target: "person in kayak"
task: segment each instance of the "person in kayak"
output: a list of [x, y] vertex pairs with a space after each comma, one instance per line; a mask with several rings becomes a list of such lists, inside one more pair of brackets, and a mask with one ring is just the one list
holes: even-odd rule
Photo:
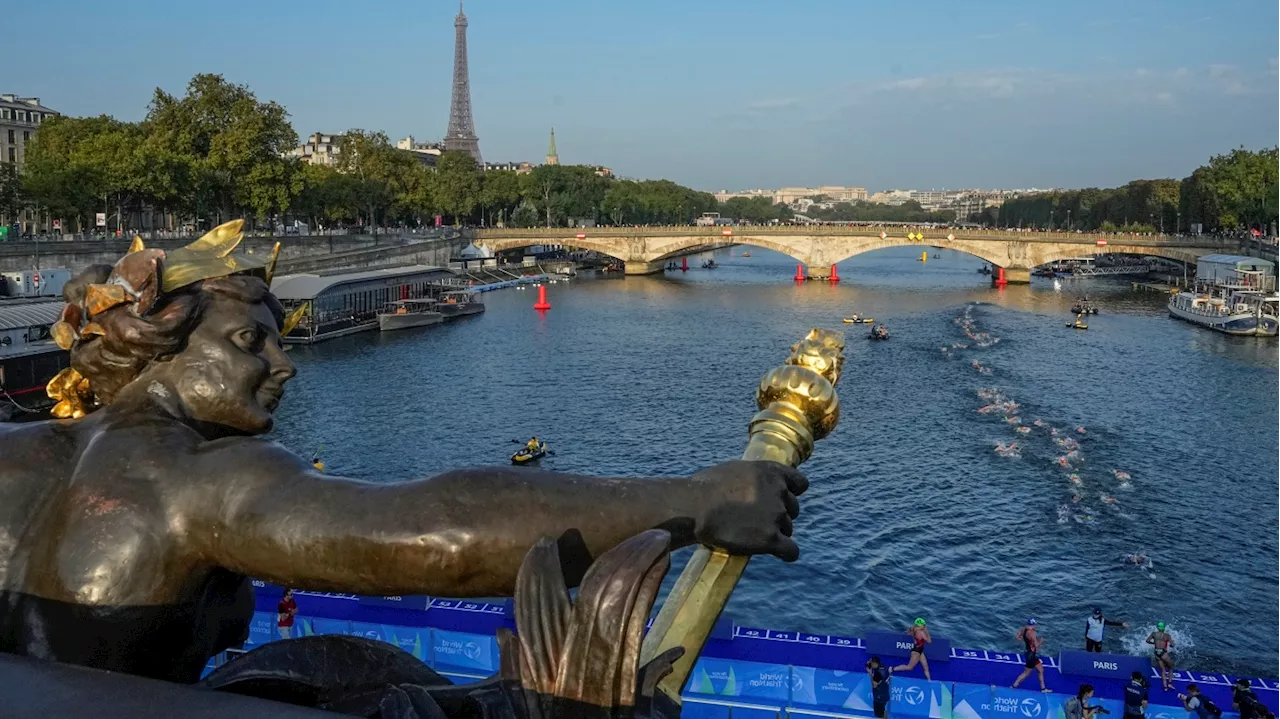
[[1038, 653], [1043, 643], [1037, 632], [1038, 622], [1033, 618], [1028, 618], [1026, 625], [1019, 629], [1015, 636], [1019, 640], [1024, 641], [1026, 657], [1023, 671], [1014, 681], [1012, 687], [1017, 688], [1034, 670], [1038, 673], [1038, 677], [1042, 692], [1050, 692], [1045, 683], [1043, 661], [1038, 657]]
[[1087, 618], [1085, 640], [1087, 652], [1102, 652], [1102, 644], [1104, 636], [1105, 626], [1118, 626], [1124, 628], [1128, 627], [1127, 623], [1121, 621], [1106, 619], [1103, 615], [1101, 608], [1095, 607], [1091, 616]]
[[924, 618], [917, 618], [912, 626], [907, 629], [907, 633], [913, 637], [913, 646], [910, 652], [910, 658], [907, 664], [893, 667], [890, 672], [909, 671], [920, 663], [926, 679], [930, 681], [931, 677], [925, 650], [926, 645], [931, 642], [931, 636]]
[[526, 443], [525, 448], [528, 453], [533, 454], [539, 451], [541, 444], [539, 440], [535, 435]]
[[1171, 651], [1175, 641], [1166, 630], [1166, 623], [1161, 621], [1156, 624], [1156, 631], [1151, 633], [1145, 640], [1147, 644], [1153, 645], [1153, 663], [1160, 671], [1163, 688], [1167, 691], [1173, 688], [1172, 682], [1173, 662]]

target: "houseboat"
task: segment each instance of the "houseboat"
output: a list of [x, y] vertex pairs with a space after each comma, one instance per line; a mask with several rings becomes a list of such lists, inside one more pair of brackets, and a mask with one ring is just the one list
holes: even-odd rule
[[1269, 261], [1251, 257], [1230, 255], [1210, 255], [1198, 259], [1195, 288], [1180, 292], [1170, 298], [1168, 309], [1171, 316], [1221, 332], [1234, 335], [1276, 337], [1280, 328], [1277, 318], [1280, 298], [1276, 291], [1275, 265]]
[[52, 404], [45, 394], [45, 386], [57, 373], [70, 365], [69, 353], [58, 347], [51, 337], [50, 328], [60, 317], [64, 302], [46, 299], [14, 299], [0, 301], [0, 421], [5, 421], [30, 410], [45, 410]]
[[272, 291], [289, 312], [303, 305], [308, 305], [299, 323], [283, 340], [287, 343], [308, 344], [332, 338], [379, 328], [379, 316], [389, 304], [401, 300], [440, 299], [443, 292], [464, 287], [466, 283], [453, 272], [444, 268], [420, 265], [413, 265], [355, 272], [293, 274], [276, 277], [272, 283]]

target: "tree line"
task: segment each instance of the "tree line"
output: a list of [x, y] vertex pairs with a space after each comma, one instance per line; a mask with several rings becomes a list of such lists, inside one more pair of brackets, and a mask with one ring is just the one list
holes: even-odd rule
[[1196, 228], [1205, 233], [1226, 234], [1256, 229], [1264, 233], [1274, 232], [1278, 217], [1277, 203], [1279, 163], [1276, 147], [1257, 151], [1238, 149], [1227, 154], [1215, 156], [1185, 179], [1135, 180], [1121, 187], [1104, 189], [1094, 188], [1049, 192], [1010, 199], [1000, 207], [987, 209], [969, 219], [988, 225], [1095, 231], [1188, 232]]
[[433, 224], [436, 214], [458, 224], [559, 225], [581, 219], [606, 224], [674, 224], [720, 209], [715, 197], [665, 180], [628, 180], [602, 176], [591, 166], [540, 166], [527, 173], [498, 170], [482, 171], [467, 152], [443, 152], [429, 168], [415, 154], [395, 148], [383, 132], [353, 129], [340, 136], [337, 165], [308, 164], [285, 154], [300, 142], [282, 105], [260, 101], [248, 87], [227, 82], [219, 75], [204, 74], [193, 77], [181, 98], [156, 89], [144, 120], [126, 123], [110, 117], [54, 117], [45, 122], [28, 146], [21, 175], [10, 164], [0, 164], [0, 217], [14, 217], [25, 207], [62, 219], [68, 232], [93, 228], [96, 213], [106, 213], [113, 228], [133, 212], [156, 211], [205, 228], [238, 216], [264, 224], [301, 220], [316, 226], [413, 226]]

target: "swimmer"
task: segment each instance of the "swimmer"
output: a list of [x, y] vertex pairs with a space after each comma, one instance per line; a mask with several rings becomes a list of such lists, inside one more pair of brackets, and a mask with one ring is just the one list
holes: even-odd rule
[[1078, 473], [1071, 473], [1069, 476], [1069, 480], [1072, 484], [1077, 485], [1082, 485], [1082, 479]]
[[1035, 419], [1033, 422], [1034, 425], [1038, 427], [1046, 425], [1045, 424], [1045, 422], [1041, 419]]
[[1166, 630], [1166, 623], [1161, 621], [1156, 624], [1156, 631], [1152, 632], [1144, 642], [1153, 645], [1153, 665], [1160, 670], [1163, 687], [1167, 692], [1173, 688], [1172, 680], [1173, 662], [1171, 651], [1174, 645], [1174, 640]]
[[1005, 417], [1005, 422], [1009, 424], [1021, 424], [1021, 418], [1015, 415]]
[[1012, 687], [1016, 689], [1020, 683], [1028, 677], [1033, 670], [1037, 672], [1042, 692], [1048, 693], [1052, 691], [1045, 685], [1043, 661], [1038, 657], [1038, 653], [1042, 646], [1043, 642], [1037, 635], [1037, 621], [1033, 618], [1029, 618], [1025, 626], [1021, 628], [1015, 635], [1016, 639], [1024, 641], [1026, 656], [1024, 671], [1014, 680]]
[[1016, 432], [1022, 434], [1026, 434], [1031, 432], [1031, 427], [1021, 426], [1015, 429]]
[[931, 680], [930, 672], [927, 660], [925, 656], [925, 646], [931, 642], [931, 636], [923, 618], [916, 618], [912, 627], [908, 628], [907, 633], [911, 635], [913, 643], [908, 664], [896, 666], [889, 670], [893, 673], [912, 670], [919, 663], [922, 667], [926, 680]]
[[1058, 434], [1058, 430], [1055, 428], [1050, 428], [1050, 435], [1056, 437]]
[[1071, 450], [1065, 455], [1068, 460], [1084, 461], [1078, 450]]
[[1105, 503], [1118, 503], [1118, 500], [1114, 497], [1101, 493], [1099, 499]]
[[1070, 521], [1071, 515], [1071, 509], [1066, 505], [1061, 505], [1058, 509], [1058, 524], [1064, 524]]
[[1072, 497], [1072, 502], [1078, 504], [1082, 499], [1081, 495], [1079, 493], [1075, 493]]
[[1061, 456], [1056, 459], [1057, 464], [1061, 467], [1065, 468], [1069, 466], [1069, 462], [1066, 456]]
[[1116, 478], [1121, 481], [1129, 481], [1131, 478], [1130, 474], [1124, 471], [1120, 470], [1113, 470], [1113, 473]]
[[1086, 432], [1085, 428], [1082, 426], [1077, 426], [1075, 429], [1076, 432], [1080, 434], [1085, 434]]

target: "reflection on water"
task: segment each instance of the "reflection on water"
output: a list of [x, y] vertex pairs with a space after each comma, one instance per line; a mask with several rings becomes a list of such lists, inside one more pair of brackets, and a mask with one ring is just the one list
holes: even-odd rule
[[[922, 615], [959, 645], [1011, 649], [1014, 625], [1030, 614], [1039, 618], [1051, 652], [1078, 647], [1081, 622], [1094, 604], [1135, 628], [1108, 634], [1135, 651], [1152, 623], [1161, 619], [1186, 637], [1183, 665], [1277, 676], [1278, 638], [1265, 618], [1278, 614], [1276, 342], [1222, 336], [1167, 317], [1162, 294], [1132, 292], [1124, 279], [992, 288], [975, 258], [946, 251], [922, 264], [911, 247], [870, 253], [840, 264], [841, 284], [791, 282], [795, 260], [756, 248], [747, 259], [740, 248], [715, 253], [720, 269], [621, 279], [582, 280], [548, 287], [553, 309], [542, 316], [531, 309], [534, 294], [509, 290], [486, 294], [487, 313], [461, 322], [394, 335], [360, 334], [291, 353], [300, 370], [279, 413], [277, 438], [303, 453], [321, 445], [330, 471], [379, 481], [426, 476], [453, 467], [506, 462], [511, 439], [539, 434], [558, 452], [545, 466], [564, 471], [641, 476], [684, 475], [741, 453], [758, 380], [812, 326], [840, 328], [849, 336], [840, 425], [804, 467], [812, 482], [795, 529], [803, 554], [795, 564], [753, 560], [728, 612], [741, 624], [841, 634], [893, 626]], [[1074, 298], [1085, 291], [1102, 309], [1084, 333], [1064, 328]], [[894, 339], [869, 343], [865, 326], [840, 324], [853, 311], [887, 323]], [[974, 333], [1001, 339], [984, 347], [966, 335], [966, 315]], [[1148, 554], [1150, 568], [1124, 563], [1126, 553]], [[981, 412], [997, 396], [1018, 406]], [[1058, 522], [1062, 507], [1089, 520]], [[1016, 457], [993, 451], [1015, 441]], [[1057, 442], [1065, 433], [1079, 444], [1071, 449]]]

